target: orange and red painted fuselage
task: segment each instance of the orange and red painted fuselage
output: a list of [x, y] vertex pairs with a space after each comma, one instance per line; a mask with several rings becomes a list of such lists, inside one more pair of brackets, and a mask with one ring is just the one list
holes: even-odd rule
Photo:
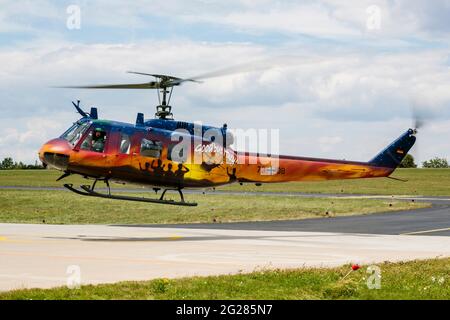
[[146, 185], [155, 187], [178, 188], [208, 188], [236, 182], [251, 183], [267, 183], [297, 181], [310, 181], [383, 177], [389, 176], [395, 169], [415, 142], [415, 130], [409, 129], [369, 162], [359, 162], [288, 156], [271, 157], [234, 151], [225, 143], [214, 148], [206, 148], [216, 143], [198, 136], [197, 145], [193, 134], [186, 133], [185, 138], [192, 139], [192, 147], [178, 158], [174, 156], [174, 149], [179, 140], [173, 141], [173, 134], [176, 128], [182, 127], [189, 129], [190, 124], [173, 120], [162, 120], [156, 119], [137, 125], [85, 118], [80, 120], [60, 137], [49, 141], [42, 146], [38, 154], [42, 162], [70, 174], [79, 174], [86, 177]]

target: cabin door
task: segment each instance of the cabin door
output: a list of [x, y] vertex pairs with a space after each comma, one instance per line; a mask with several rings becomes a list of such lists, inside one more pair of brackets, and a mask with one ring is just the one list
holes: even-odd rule
[[80, 172], [90, 176], [94, 176], [103, 177], [108, 176], [107, 156], [109, 152], [111, 136], [110, 135], [110, 129], [104, 126], [93, 124], [80, 140], [74, 149], [75, 153], [74, 155], [72, 165], [77, 168]]

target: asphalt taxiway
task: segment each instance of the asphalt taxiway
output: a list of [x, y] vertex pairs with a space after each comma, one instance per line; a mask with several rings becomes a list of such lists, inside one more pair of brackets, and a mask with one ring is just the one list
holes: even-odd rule
[[[440, 236], [450, 236], [450, 205], [434, 203], [431, 208], [427, 208], [412, 210], [369, 214], [371, 215], [348, 216], [324, 218], [319, 219], [315, 218], [299, 220], [288, 220], [266, 221], [223, 223], [211, 224], [185, 224], [182, 228], [201, 229], [244, 230], [290, 231], [324, 232], [345, 233], [376, 234], [393, 235], [417, 235]], [[141, 227], [147, 227], [174, 228], [178, 225], [138, 225]]]

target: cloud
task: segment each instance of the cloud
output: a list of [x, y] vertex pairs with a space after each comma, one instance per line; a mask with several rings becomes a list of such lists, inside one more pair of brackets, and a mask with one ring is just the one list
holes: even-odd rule
[[[419, 0], [377, 0], [347, 1], [337, 0], [303, 1], [288, 0], [275, 2], [266, 0], [253, 1], [243, 0], [232, 0], [225, 2], [212, 0], [184, 1], [179, 0], [157, 1], [141, 1], [127, 2], [118, 0], [78, 1], [40, 1], [2, 1], [2, 11], [0, 15], [0, 32], [27, 32], [38, 38], [42, 37], [47, 38], [49, 34], [60, 35], [91, 41], [101, 39], [118, 39], [122, 42], [156, 38], [192, 38], [198, 36], [208, 37], [208, 31], [213, 38], [229, 41], [229, 37], [238, 37], [241, 33], [253, 36], [284, 35], [294, 42], [301, 35], [314, 39], [345, 41], [346, 45], [355, 45], [348, 41], [371, 43], [376, 46], [380, 43], [403, 45], [413, 42], [424, 41], [442, 42], [448, 44], [450, 4], [447, 0], [439, 0], [429, 3]], [[81, 10], [82, 25], [79, 31], [70, 33], [66, 28], [67, 6], [72, 4], [79, 5]], [[380, 18], [380, 30], [369, 30], [366, 25], [371, 16], [370, 7], [376, 7]]]
[[[281, 135], [288, 141], [300, 134], [311, 147], [304, 149], [300, 143], [283, 145], [291, 154], [299, 154], [303, 149], [317, 156], [333, 156], [332, 151], [351, 151], [346, 157], [366, 155], [343, 144], [333, 147], [323, 145], [318, 151], [311, 140], [326, 122], [329, 133], [320, 135], [342, 137], [342, 142], [350, 140], [347, 134], [330, 131], [334, 127], [340, 127], [339, 122], [353, 124], [344, 128], [355, 133], [355, 121], [380, 125], [383, 121], [395, 123], [389, 139], [411, 123], [409, 104], [412, 97], [425, 104], [426, 110], [439, 115], [441, 120], [450, 118], [448, 107], [450, 99], [446, 84], [450, 83], [445, 51], [428, 50], [412, 54], [402, 53], [371, 55], [356, 53], [334, 57], [327, 52], [318, 57], [317, 62], [275, 68], [208, 80], [201, 84], [187, 84], [177, 89], [173, 101], [175, 116], [180, 119], [221, 125], [225, 121], [232, 127], [282, 128]], [[6, 151], [14, 139], [18, 150], [28, 150], [31, 156], [26, 159], [34, 159], [36, 150], [42, 142], [61, 133], [75, 118], [70, 102], [73, 98], [81, 98], [83, 104], [99, 106], [102, 117], [134, 122], [136, 112], [143, 111], [151, 118], [156, 100], [155, 92], [129, 91], [92, 91], [53, 89], [50, 85], [145, 82], [148, 78], [125, 74], [124, 70], [135, 70], [147, 72], [162, 72], [169, 65], [169, 73], [191, 75], [249, 61], [248, 57], [261, 58], [272, 52], [264, 47], [246, 44], [216, 44], [187, 41], [172, 42], [155, 41], [132, 45], [54, 43], [50, 46], [0, 50], [0, 59], [9, 62], [0, 68], [0, 85], [10, 88], [1, 92], [3, 118], [0, 124], [7, 130], [4, 134], [8, 139], [1, 140], [0, 147]], [[39, 128], [50, 126], [48, 120], [59, 130], [34, 130], [32, 122]], [[28, 124], [17, 131], [12, 118]], [[360, 138], [355, 139], [355, 143], [363, 143], [364, 132], [360, 132]], [[312, 118], [318, 127], [306, 125]], [[151, 59], [142, 53], [151, 53]]]
[[15, 33], [19, 32], [24, 33], [31, 33], [35, 35], [40, 31], [34, 25], [40, 22], [45, 21], [56, 20], [65, 18], [59, 11], [57, 7], [49, 1], [41, 0], [35, 0], [31, 1], [0, 1], [1, 8], [0, 17], [0, 34], [5, 33]]
[[338, 136], [321, 136], [323, 137], [319, 137], [318, 142], [319, 146], [323, 152], [328, 152], [335, 149], [335, 146], [339, 144], [343, 141], [342, 137]]
[[[56, 137], [60, 135], [62, 130], [67, 124], [62, 122], [58, 122], [58, 118], [45, 118], [32, 116], [27, 118], [22, 118], [20, 122], [14, 119], [1, 119], [0, 122], [1, 127], [0, 132], [0, 159], [7, 157], [12, 157], [17, 161], [23, 161], [31, 163], [38, 159], [37, 154], [39, 146], [41, 145], [51, 137]], [[14, 122], [14, 126], [10, 125]]]
[[[201, 10], [191, 14], [181, 13], [180, 18], [193, 23], [204, 22], [232, 27], [240, 32], [247, 32], [255, 34], [267, 32], [279, 32], [291, 35], [299, 34], [328, 39], [332, 38], [336, 39], [369, 40], [374, 36], [373, 40], [380, 41], [389, 41], [397, 37], [403, 37], [408, 39], [417, 38], [425, 40], [439, 40], [448, 42], [447, 35], [450, 28], [448, 17], [450, 13], [450, 4], [447, 0], [437, 1], [432, 5], [419, 0], [415, 1], [398, 0], [394, 2], [386, 0], [343, 1], [339, 0], [323, 0], [321, 1], [290, 1], [263, 3], [257, 6], [247, 6], [248, 1], [237, 1], [233, 3], [234, 10], [222, 10], [217, 6], [210, 6], [216, 10]], [[380, 30], [371, 30], [367, 27], [372, 11], [368, 10], [369, 7], [375, 7], [380, 17]]]

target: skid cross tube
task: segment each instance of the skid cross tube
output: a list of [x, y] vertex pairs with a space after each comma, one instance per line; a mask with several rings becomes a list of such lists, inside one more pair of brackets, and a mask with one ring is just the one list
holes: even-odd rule
[[179, 194], [181, 199], [181, 202], [185, 202], [183, 192], [182, 194], [181, 188], [178, 188], [174, 189], [164, 189], [164, 190], [160, 197], [160, 200], [164, 200], [164, 197], [167, 191], [171, 190], [176, 191], [178, 191]]

